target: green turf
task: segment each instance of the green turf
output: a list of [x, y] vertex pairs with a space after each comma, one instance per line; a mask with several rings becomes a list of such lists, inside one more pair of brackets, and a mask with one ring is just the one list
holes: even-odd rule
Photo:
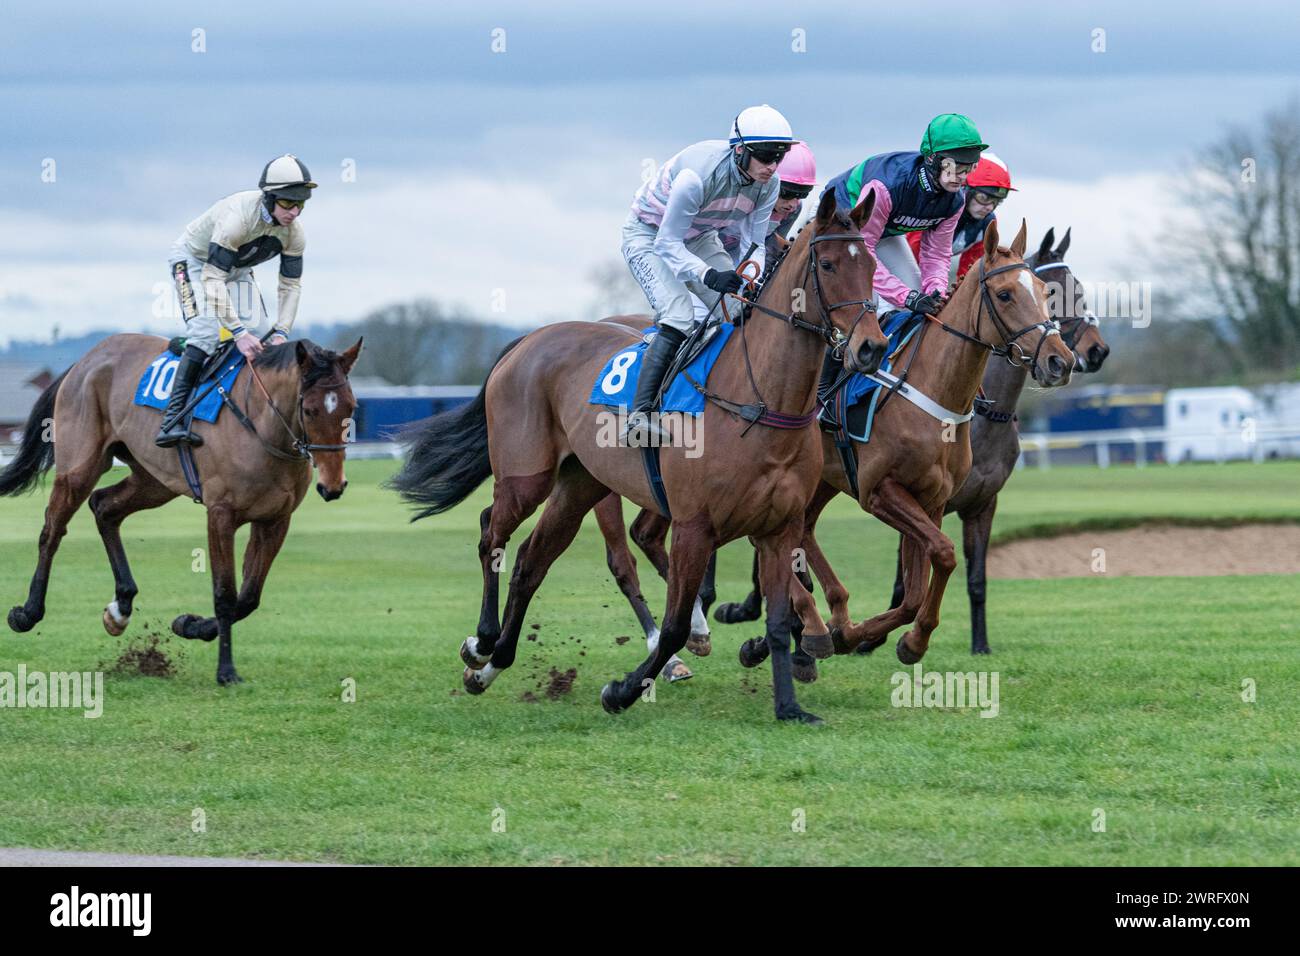
[[[487, 489], [449, 515], [409, 525], [399, 501], [377, 485], [392, 463], [355, 462], [345, 498], [327, 505], [313, 495], [298, 515], [258, 613], [235, 630], [235, 660], [249, 683], [225, 690], [214, 685], [216, 645], [170, 640], [181, 671], [171, 679], [108, 676], [104, 717], [93, 721], [72, 710], [0, 710], [0, 845], [380, 863], [1298, 864], [1296, 792], [1300, 777], [1300, 669], [1297, 577], [995, 581], [990, 584], [991, 658], [971, 658], [960, 571], [924, 667], [936, 670], [997, 670], [1001, 713], [891, 707], [890, 676], [901, 669], [889, 645], [870, 658], [832, 659], [799, 698], [827, 727], [780, 726], [772, 718], [768, 669], [743, 671], [734, 658], [739, 639], [759, 633], [758, 625], [715, 626], [713, 657], [689, 660], [698, 677], [612, 718], [597, 703], [600, 685], [634, 666], [643, 653], [634, 619], [604, 568], [602, 546], [591, 522], [535, 598], [518, 664], [479, 699], [463, 695], [455, 649], [477, 620], [477, 514]], [[1001, 502], [997, 528], [1007, 533], [1066, 521], [1121, 521], [1132, 516], [1298, 518], [1300, 463], [1029, 471], [1015, 475]], [[0, 669], [89, 670], [118, 653], [98, 621], [113, 585], [92, 519], [78, 515], [55, 564], [46, 620], [28, 635], [0, 634]], [[208, 576], [192, 571], [192, 549], [205, 547], [203, 509], [183, 501], [129, 520], [124, 535], [141, 590], [129, 635], [165, 631], [176, 613], [210, 611]], [[855, 618], [882, 610], [892, 582], [893, 536], [841, 498], [822, 521], [822, 540], [852, 592]], [[44, 495], [0, 501], [0, 611], [23, 599], [34, 558]], [[720, 592], [737, 599], [748, 583], [748, 551], [736, 543], [720, 558]], [[540, 692], [550, 668], [578, 670], [572, 693], [552, 702]], [[664, 589], [641, 561], [648, 598], [659, 613]], [[357, 702], [340, 701], [342, 679], [356, 679]], [[1242, 702], [1242, 680], [1255, 681], [1257, 702]], [[205, 811], [207, 832], [192, 832], [194, 808]]]

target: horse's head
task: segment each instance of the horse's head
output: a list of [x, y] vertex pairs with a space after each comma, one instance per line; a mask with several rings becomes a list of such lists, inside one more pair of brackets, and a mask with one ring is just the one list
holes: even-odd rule
[[328, 502], [342, 496], [347, 484], [344, 472], [345, 445], [351, 437], [356, 401], [348, 381], [348, 376], [362, 348], [362, 338], [357, 343], [342, 353], [320, 348], [312, 343], [300, 340], [294, 343], [300, 377], [299, 392], [300, 417], [307, 446], [323, 446], [311, 450], [318, 475], [317, 492]]
[[824, 193], [813, 221], [800, 237], [802, 244], [788, 253], [788, 257], [805, 256], [808, 264], [804, 279], [804, 292], [816, 297], [820, 321], [830, 322], [842, 337], [844, 366], [854, 372], [875, 372], [883, 359], [888, 343], [880, 328], [872, 303], [875, 260], [859, 236], [874, 207], [875, 195], [873, 190], [847, 215], [837, 208], [833, 189]]
[[1109, 347], [1101, 335], [1097, 318], [1088, 307], [1083, 290], [1064, 261], [1070, 242], [1070, 231], [1068, 227], [1059, 245], [1053, 250], [1054, 229], [1049, 229], [1036, 253], [1028, 260], [1045, 283], [1048, 291], [1049, 309], [1060, 325], [1065, 343], [1075, 354], [1075, 370], [1087, 373], [1098, 372], [1109, 353]]
[[[999, 247], [997, 224], [995, 219], [985, 231], [984, 255], [967, 273], [952, 301], [965, 300], [966, 304], [978, 316], [973, 334], [987, 345], [1005, 350], [1010, 363], [1028, 366], [1034, 378], [1040, 385], [1050, 387], [1067, 383], [1076, 357], [1064, 342], [1048, 311], [1046, 286], [1024, 261], [1027, 228], [1024, 222], [1009, 248]], [[976, 297], [974, 303], [965, 297], [969, 295]]]

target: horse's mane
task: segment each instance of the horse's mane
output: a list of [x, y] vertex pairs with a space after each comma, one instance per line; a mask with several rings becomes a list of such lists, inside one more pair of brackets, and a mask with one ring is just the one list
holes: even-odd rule
[[321, 347], [306, 339], [287, 342], [267, 347], [253, 362], [257, 367], [275, 371], [283, 370], [297, 366], [297, 346], [300, 342], [305, 348], [313, 363], [304, 376], [303, 385], [309, 387], [332, 372], [339, 357], [338, 353]]

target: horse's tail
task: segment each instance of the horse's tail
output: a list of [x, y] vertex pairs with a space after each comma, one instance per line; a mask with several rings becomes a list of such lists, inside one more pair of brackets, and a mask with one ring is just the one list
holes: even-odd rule
[[[398, 433], [397, 438], [408, 446], [406, 461], [398, 473], [386, 482], [387, 487], [394, 489], [408, 502], [423, 506], [411, 521], [447, 511], [468, 497], [491, 473], [486, 412], [486, 378], [484, 386], [472, 401], [455, 409], [409, 424]], [[522, 340], [522, 336], [505, 346], [493, 364], [492, 369]]]
[[0, 471], [0, 496], [13, 496], [33, 489], [39, 478], [54, 464], [54, 443], [52, 434], [49, 430], [52, 423], [56, 397], [60, 387], [70, 369], [59, 376], [41, 395], [30, 412], [16, 458]]

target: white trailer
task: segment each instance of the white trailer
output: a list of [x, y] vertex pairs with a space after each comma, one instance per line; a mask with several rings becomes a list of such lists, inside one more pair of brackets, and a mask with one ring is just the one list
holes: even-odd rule
[[1254, 458], [1257, 454], [1258, 404], [1252, 394], [1244, 387], [1224, 387], [1188, 388], [1170, 389], [1165, 396], [1166, 460], [1172, 463], [1187, 461], [1217, 461]]

